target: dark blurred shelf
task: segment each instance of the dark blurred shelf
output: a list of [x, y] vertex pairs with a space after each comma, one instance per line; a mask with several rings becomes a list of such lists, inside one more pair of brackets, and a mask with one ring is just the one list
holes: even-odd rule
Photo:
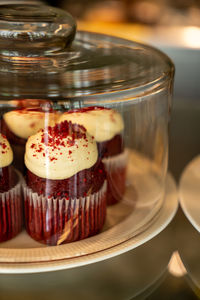
[[166, 277], [160, 285], [151, 295], [146, 298], [146, 300], [170, 300], [197, 300], [198, 298], [193, 292], [186, 281], [187, 280], [183, 277], [175, 277], [170, 274], [167, 274]]
[[170, 128], [169, 149], [169, 169], [175, 177], [177, 182], [184, 168], [194, 157], [200, 153], [200, 140], [199, 136], [200, 126], [200, 96], [198, 99], [194, 99], [192, 98], [174, 98], [173, 105]]

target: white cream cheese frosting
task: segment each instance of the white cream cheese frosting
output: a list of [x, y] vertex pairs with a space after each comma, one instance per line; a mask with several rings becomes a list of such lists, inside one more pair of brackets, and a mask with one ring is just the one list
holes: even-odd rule
[[58, 122], [61, 122], [65, 120], [82, 125], [86, 128], [89, 134], [94, 137], [97, 142], [103, 142], [112, 139], [116, 135], [122, 132], [124, 128], [124, 123], [122, 118], [120, 114], [115, 110], [98, 107], [83, 109], [70, 112], [66, 112], [59, 118]]
[[49, 179], [58, 180], [66, 179], [85, 169], [92, 167], [96, 163], [98, 156], [98, 152], [95, 140], [91, 136], [87, 134], [86, 130], [81, 126], [74, 125], [70, 122], [65, 121], [58, 125], [49, 128], [49, 130], [41, 130], [36, 134], [30, 137], [29, 138], [26, 144], [25, 163], [26, 166], [31, 172], [40, 177]]
[[12, 163], [13, 159], [13, 152], [11, 147], [6, 137], [1, 134], [0, 135], [0, 168], [6, 167], [10, 165]]
[[23, 110], [16, 110], [5, 113], [3, 117], [5, 122], [11, 132], [12, 132], [18, 137], [25, 139], [47, 126], [54, 126], [57, 120], [57, 116], [59, 116], [55, 113], [50, 112], [44, 112], [25, 109], [21, 109]]

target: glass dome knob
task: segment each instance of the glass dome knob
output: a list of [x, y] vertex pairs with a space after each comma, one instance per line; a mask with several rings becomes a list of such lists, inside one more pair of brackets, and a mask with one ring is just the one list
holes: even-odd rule
[[74, 38], [76, 31], [76, 23], [70, 14], [62, 10], [44, 5], [35, 5], [12, 4], [8, 5], [0, 5], [0, 49], [1, 53], [7, 51], [18, 51], [18, 53], [28, 50], [32, 53], [40, 51], [49, 52], [60, 50], [70, 45]]

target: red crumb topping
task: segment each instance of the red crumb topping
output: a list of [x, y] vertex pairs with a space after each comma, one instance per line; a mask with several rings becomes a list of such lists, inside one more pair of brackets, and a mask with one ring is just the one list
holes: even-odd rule
[[8, 147], [7, 146], [5, 143], [0, 142], [0, 147], [2, 147], [1, 155], [2, 154], [4, 154], [8, 152], [4, 150], [7, 150]]
[[4, 143], [1, 143], [0, 141], [0, 146], [4, 149], [8, 148], [6, 147], [8, 146]]
[[58, 124], [57, 124], [53, 127], [50, 126], [46, 129], [41, 131], [43, 132], [42, 136], [41, 143], [52, 147], [55, 149], [59, 149], [59, 146], [65, 146], [64, 140], [68, 137], [70, 137], [70, 138], [67, 143], [69, 147], [74, 146], [75, 142], [75, 140], [79, 139], [83, 139], [87, 140], [86, 137], [86, 130], [83, 126], [76, 124], [72, 124], [72, 122], [65, 121]]
[[86, 130], [83, 126], [76, 124], [72, 124], [72, 122], [70, 121], [65, 121], [58, 124], [57, 124], [53, 127], [50, 126], [46, 129], [41, 131], [44, 133], [42, 134], [41, 143], [50, 146], [55, 149], [59, 149], [59, 146], [65, 146], [64, 140], [68, 137], [70, 137], [70, 138], [67, 142], [68, 146], [74, 146], [75, 142], [75, 140], [79, 139], [83, 139], [87, 140], [86, 135]]
[[[46, 148], [46, 154], [42, 151], [45, 151], [45, 146], [51, 147], [52, 151], [61, 150], [61, 146], [66, 147], [64, 146], [70, 147], [75, 145], [77, 139], [84, 139], [86, 143], [88, 140], [86, 137], [86, 130], [83, 126], [76, 124], [74, 124], [70, 121], [65, 121], [52, 127], [50, 126], [46, 129], [41, 130], [42, 134], [40, 142], [37, 144], [33, 143], [30, 147], [34, 149], [34, 153], [33, 157], [37, 153], [43, 152], [44, 153], [42, 153], [43, 157], [48, 156], [48, 151]], [[52, 156], [48, 158], [52, 162], [56, 160], [57, 160], [57, 158], [53, 156], [52, 158]], [[71, 155], [73, 151], [69, 150], [68, 154]], [[60, 155], [62, 155], [62, 152], [59, 152]]]

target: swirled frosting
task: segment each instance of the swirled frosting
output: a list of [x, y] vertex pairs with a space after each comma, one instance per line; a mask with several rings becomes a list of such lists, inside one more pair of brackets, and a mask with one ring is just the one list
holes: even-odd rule
[[12, 163], [13, 159], [13, 152], [10, 145], [8, 141], [4, 135], [0, 134], [0, 168], [6, 167], [10, 165]]
[[41, 130], [36, 134], [30, 137], [29, 138], [26, 144], [25, 163], [26, 167], [33, 173], [39, 177], [51, 179], [65, 179], [69, 178], [82, 170], [90, 168], [96, 163], [98, 156], [97, 146], [94, 138], [87, 134], [86, 130], [83, 126], [75, 125], [70, 122], [65, 121], [47, 129]]
[[118, 112], [114, 110], [101, 107], [88, 107], [79, 110], [79, 109], [67, 112], [61, 115], [61, 116], [57, 122], [61, 122], [65, 120], [70, 121], [81, 125], [85, 127], [90, 135], [94, 137], [97, 142], [101, 142], [105, 141], [110, 140], [116, 135], [122, 132], [124, 128], [124, 124], [123, 120], [121, 116]]
[[20, 110], [16, 110], [5, 113], [3, 117], [6, 124], [11, 132], [12, 132], [18, 137], [25, 139], [34, 134], [44, 127], [51, 126], [55, 125], [57, 118], [57, 114], [56, 114], [52, 112], [45, 112], [34, 110], [26, 109], [22, 109]]

